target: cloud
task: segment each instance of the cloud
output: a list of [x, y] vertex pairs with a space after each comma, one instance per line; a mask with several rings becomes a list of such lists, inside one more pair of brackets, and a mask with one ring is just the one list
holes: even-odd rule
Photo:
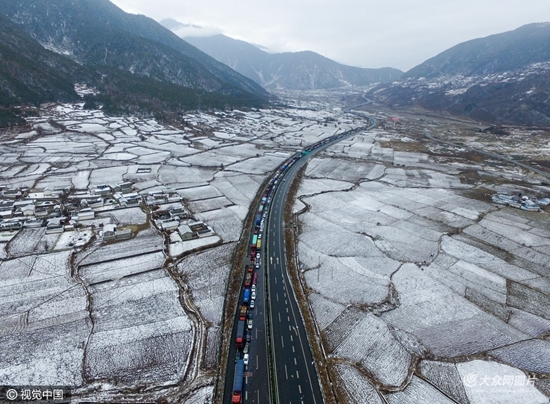
[[127, 11], [144, 14], [158, 20], [169, 16], [179, 21], [186, 21], [202, 27], [198, 29], [189, 24], [175, 32], [181, 37], [206, 36], [222, 33], [230, 37], [261, 45], [275, 52], [311, 50], [342, 63], [362, 67], [377, 67], [390, 66], [406, 70], [461, 42], [511, 30], [525, 24], [548, 19], [548, 0], [529, 0], [525, 6], [518, 6], [517, 0], [424, 0], [393, 2], [384, 0], [242, 0], [203, 0], [199, 1], [183, 0], [111, 0]]
[[173, 30], [175, 34], [182, 38], [191, 37], [206, 37], [224, 33], [220, 27], [209, 26], [201, 26], [189, 24], [181, 24], [180, 26]]

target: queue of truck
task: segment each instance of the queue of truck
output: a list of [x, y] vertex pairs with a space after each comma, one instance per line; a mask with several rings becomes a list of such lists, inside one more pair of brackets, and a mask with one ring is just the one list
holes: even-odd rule
[[236, 344], [238, 358], [236, 359], [234, 377], [232, 400], [232, 404], [238, 404], [242, 403], [243, 394], [244, 374], [245, 367], [249, 364], [249, 352], [253, 323], [250, 310], [254, 309], [256, 295], [257, 271], [261, 266], [261, 258], [262, 234], [264, 230], [264, 223], [268, 213], [268, 207], [275, 191], [286, 170], [302, 157], [310, 154], [316, 149], [345, 136], [362, 131], [367, 128], [357, 128], [322, 140], [296, 153], [281, 166], [270, 179], [263, 193], [255, 218], [249, 249], [249, 255], [253, 265], [246, 265], [243, 284], [244, 288], [241, 303], [239, 307], [239, 317], [237, 325]]

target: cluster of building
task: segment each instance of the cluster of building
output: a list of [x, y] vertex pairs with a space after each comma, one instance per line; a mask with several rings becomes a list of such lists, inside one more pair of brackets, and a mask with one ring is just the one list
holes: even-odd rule
[[[176, 193], [179, 198], [177, 203], [170, 203], [166, 207], [155, 205], [150, 206], [152, 212], [151, 217], [157, 228], [169, 234], [170, 243], [175, 243], [201, 237], [210, 236], [214, 234], [213, 230], [202, 221], [194, 220], [185, 209], [181, 201], [181, 197]], [[163, 194], [166, 200], [172, 199], [172, 202], [175, 197], [168, 189], [162, 193], [156, 192], [146, 198], [148, 201], [152, 196], [158, 201]]]
[[215, 234], [211, 228], [201, 221], [194, 220], [184, 207], [181, 196], [173, 189], [167, 188], [141, 195], [136, 192], [131, 181], [114, 185], [105, 184], [93, 186], [85, 191], [76, 191], [71, 187], [55, 189], [33, 190], [27, 188], [9, 189], [0, 187], [0, 233], [5, 235], [0, 241], [7, 242], [21, 229], [45, 227], [47, 234], [73, 231], [78, 228], [98, 225], [104, 241], [126, 239], [132, 237], [132, 230], [128, 228], [119, 228], [115, 223], [92, 223], [98, 213], [124, 208], [137, 207], [145, 205], [151, 213], [151, 219], [159, 230], [167, 233], [170, 243], [175, 243], [210, 236]]
[[100, 185], [92, 187], [87, 191], [75, 191], [70, 187], [46, 188], [42, 190], [31, 190], [27, 188], [10, 189], [6, 188], [0, 189], [0, 231], [14, 231], [26, 227], [46, 227], [46, 232], [51, 233], [75, 230], [81, 221], [95, 219], [96, 212], [121, 207], [141, 206], [142, 197], [135, 192], [131, 182], [114, 185]]
[[541, 198], [537, 199], [518, 193], [517, 195], [497, 194], [492, 196], [492, 201], [495, 203], [512, 207], [528, 211], [537, 211], [541, 210], [541, 207], [544, 207], [550, 204], [550, 198]]

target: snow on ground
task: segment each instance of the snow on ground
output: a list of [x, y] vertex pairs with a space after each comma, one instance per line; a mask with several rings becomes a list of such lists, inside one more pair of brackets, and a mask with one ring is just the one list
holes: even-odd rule
[[419, 365], [419, 370], [422, 377], [433, 385], [438, 386], [439, 389], [448, 396], [460, 403], [467, 403], [469, 402], [463, 383], [462, 379], [458, 371], [456, 364], [452, 363], [423, 360]]
[[148, 229], [140, 232], [132, 239], [102, 246], [90, 252], [80, 253], [81, 259], [77, 259], [78, 264], [82, 266], [114, 260], [163, 250], [163, 241], [159, 234], [152, 229]]
[[404, 391], [386, 395], [386, 398], [389, 404], [412, 404], [423, 403], [446, 404], [451, 404], [455, 403], [432, 386], [416, 376], [413, 376], [410, 383]]
[[[74, 106], [66, 104], [51, 108], [51, 116], [31, 118], [35, 131], [16, 137], [10, 148], [18, 153], [3, 153], [0, 159], [0, 185], [37, 187], [41, 192], [45, 187], [84, 190], [95, 185], [132, 181], [137, 192], [143, 194], [169, 186], [179, 192], [189, 210], [215, 230], [217, 235], [169, 245], [166, 252], [184, 256], [176, 261], [178, 268], [189, 264], [198, 268], [194, 273], [183, 273], [191, 297], [209, 327], [204, 333], [207, 349], [204, 364], [209, 369], [215, 369], [226, 281], [231, 257], [250, 203], [267, 175], [300, 147], [354, 126], [351, 120], [327, 125], [325, 119], [333, 119], [334, 113], [301, 109], [262, 110], [254, 112], [236, 111], [212, 114], [185, 114], [185, 129], [165, 128], [154, 121], [130, 117], [106, 117], [99, 111], [84, 111], [81, 104]], [[153, 229], [143, 229], [147, 222], [146, 214], [139, 208], [107, 210], [95, 219], [84, 222], [85, 228], [60, 234], [44, 235], [42, 230], [22, 230], [3, 250], [2, 257], [17, 256], [18, 262], [55, 249], [74, 255], [74, 274], [91, 295], [88, 313], [95, 320], [92, 336], [89, 327], [80, 327], [84, 337], [77, 339], [87, 354], [83, 367], [81, 350], [79, 360], [69, 360], [70, 365], [83, 370], [88, 381], [106, 381], [105, 388], [110, 391], [132, 384], [146, 384], [154, 388], [167, 381], [180, 383], [185, 373], [192, 382], [193, 372], [187, 373], [189, 356], [196, 330], [182, 310], [177, 285], [164, 271], [164, 238]], [[107, 222], [134, 227], [134, 237], [105, 244], [93, 237], [89, 226]], [[207, 287], [197, 273], [213, 268], [219, 285], [210, 281]], [[185, 252], [226, 242], [203, 253], [186, 256]], [[51, 118], [68, 129], [63, 132], [47, 122]], [[51, 300], [49, 307], [60, 310], [61, 297]], [[47, 311], [35, 309], [33, 316], [45, 316]], [[16, 315], [9, 324], [25, 321]], [[54, 374], [45, 364], [41, 368], [47, 373]], [[73, 385], [87, 384], [78, 379]], [[204, 398], [212, 389], [206, 386]], [[22, 380], [29, 375], [22, 370]], [[212, 261], [220, 263], [212, 268]]]
[[207, 343], [205, 363], [210, 370], [217, 366], [217, 355], [219, 340], [218, 332], [222, 322], [220, 315], [223, 311], [228, 275], [231, 265], [231, 260], [235, 243], [229, 243], [186, 257], [177, 264], [177, 271], [183, 280], [189, 285], [193, 302], [200, 312], [207, 324], [208, 335], [215, 338], [207, 338]]
[[[299, 215], [300, 231], [297, 249], [302, 277], [307, 286], [309, 304], [322, 335], [329, 362], [338, 373], [344, 363], [360, 367], [344, 385], [351, 400], [362, 402], [352, 394], [358, 382], [399, 386], [400, 392], [385, 394], [389, 403], [452, 402], [442, 392], [460, 402], [487, 402], [492, 393], [485, 391], [476, 396], [467, 387], [457, 369], [469, 355], [486, 355], [525, 371], [545, 375], [550, 374], [547, 341], [538, 339], [550, 330], [549, 266], [550, 220], [546, 217], [509, 209], [498, 208], [487, 201], [469, 198], [464, 191], [473, 188], [472, 183], [463, 183], [458, 171], [449, 166], [434, 164], [427, 153], [393, 151], [386, 142], [394, 135], [380, 132], [333, 146], [310, 162], [297, 194], [308, 207]], [[413, 357], [422, 357], [440, 358], [445, 361], [410, 367]], [[521, 402], [524, 394], [528, 403], [532, 393], [522, 393], [508, 402]], [[294, 211], [301, 209], [304, 204], [295, 204]], [[357, 184], [352, 189], [341, 184]], [[416, 375], [427, 378], [431, 385]]]
[[3, 353], [0, 357], [0, 383], [6, 385], [22, 385], [26, 384], [45, 385], [80, 385], [82, 381], [81, 367], [84, 354], [84, 345], [91, 329], [91, 324], [86, 308], [87, 304], [85, 292], [81, 286], [70, 277], [69, 252], [46, 254], [4, 261], [0, 265], [0, 324], [0, 345]]
[[371, 170], [375, 167], [374, 164], [351, 160], [336, 160], [321, 158], [315, 158], [308, 166], [306, 170], [306, 176], [314, 178], [328, 178], [341, 181], [355, 183], [362, 179], [367, 177]]
[[[51, 107], [51, 116], [29, 118], [34, 131], [11, 138], [0, 158], [0, 186], [83, 189], [88, 186], [132, 181], [139, 194], [168, 187], [176, 188], [187, 204], [192, 203], [197, 215], [219, 234], [192, 242], [227, 242], [176, 260], [176, 266], [187, 289], [184, 293], [164, 269], [165, 237], [151, 228], [143, 230], [147, 216], [138, 208], [108, 211], [111, 221], [141, 227], [132, 239], [105, 244], [95, 240], [85, 247], [53, 254], [51, 250], [68, 247], [77, 233], [43, 235], [20, 231], [0, 252], [0, 315], [6, 327], [0, 327], [0, 373], [0, 382], [85, 385], [82, 375], [111, 391], [122, 390], [127, 385], [139, 384], [162, 392], [166, 380], [187, 388], [196, 374], [188, 369], [216, 369], [223, 298], [232, 255], [250, 204], [267, 174], [297, 149], [344, 130], [365, 125], [363, 121], [332, 107], [323, 97], [288, 103], [299, 108], [183, 114], [184, 130], [133, 117], [105, 117], [101, 111], [86, 111], [67, 104]], [[441, 391], [457, 391], [467, 383], [457, 375], [468, 353], [484, 354], [526, 371], [547, 372], [547, 341], [539, 338], [549, 331], [549, 220], [467, 197], [465, 191], [476, 189], [470, 182], [462, 182], [461, 172], [482, 170], [486, 176], [499, 168], [458, 161], [446, 162], [424, 152], [395, 150], [388, 146], [417, 142], [410, 133], [396, 133], [395, 125], [356, 136], [331, 147], [309, 163], [299, 194], [311, 208], [299, 218], [302, 231], [298, 250], [311, 306], [334, 365], [351, 399], [361, 403], [359, 395], [377, 400], [369, 387], [410, 381], [403, 391], [385, 394], [388, 403], [447, 402]], [[198, 331], [182, 308], [182, 294], [189, 296], [205, 321], [206, 354], [200, 367], [189, 363], [190, 349]], [[415, 366], [415, 359], [429, 355], [441, 356], [439, 364], [457, 361], [453, 370], [441, 370], [444, 365]], [[468, 390], [469, 403], [489, 402], [492, 392]], [[536, 402], [536, 391], [530, 387], [508, 402]], [[211, 386], [205, 386], [189, 400], [210, 401]], [[68, 128], [62, 132], [47, 122], [51, 118]], [[522, 180], [519, 171], [510, 170], [509, 179]], [[188, 250], [182, 244], [174, 247], [179, 255]], [[87, 303], [84, 286], [93, 298]], [[416, 376], [428, 377], [432, 386]], [[13, 285], [18, 293], [7, 293]]]
[[147, 221], [147, 216], [145, 212], [141, 208], [137, 207], [131, 208], [123, 208], [107, 212], [115, 218], [115, 223], [122, 225], [126, 225], [131, 224], [138, 225], [143, 224]]
[[[406, 264], [391, 278], [399, 296], [400, 304], [396, 309], [383, 314], [382, 318], [395, 327], [405, 330], [418, 337], [425, 347], [437, 356], [442, 357], [465, 356], [490, 350], [494, 348], [507, 345], [525, 339], [526, 335], [511, 327], [501, 320], [486, 313], [476, 306], [430, 277], [413, 264]], [[485, 336], [480, 339], [479, 334]]]
[[333, 354], [340, 358], [345, 358], [351, 361], [358, 363], [371, 374], [377, 380], [385, 386], [398, 387], [404, 383], [408, 375], [411, 362], [413, 358], [395, 338], [390, 331], [385, 323], [377, 317], [373, 315], [366, 315], [360, 322], [355, 325], [350, 333], [339, 345], [335, 350]]
[[354, 367], [344, 364], [337, 364], [335, 368], [344, 385], [344, 388], [352, 401], [359, 404], [382, 404], [384, 403], [376, 389], [370, 384], [363, 374], [362, 374]]
[[231, 206], [231, 207], [208, 211], [196, 215], [197, 219], [209, 224], [216, 233], [222, 238], [224, 242], [238, 241], [241, 235], [244, 216], [247, 212], [247, 210], [241, 209], [237, 206]]
[[311, 195], [329, 191], [338, 191], [347, 190], [351, 188], [353, 184], [344, 181], [340, 181], [328, 179], [317, 179], [315, 180], [307, 179], [300, 182], [298, 193], [301, 195]]
[[548, 398], [538, 391], [534, 385], [534, 379], [530, 380], [525, 373], [512, 367], [494, 362], [477, 360], [457, 364], [457, 368], [462, 378], [468, 399], [471, 404], [513, 404], [517, 403], [534, 404], [540, 404], [548, 402]]
[[7, 251], [10, 256], [14, 256], [25, 255], [33, 253], [37, 244], [38, 244], [40, 240], [45, 234], [46, 228], [31, 228], [29, 229], [23, 229], [17, 233], [16, 237], [15, 237], [8, 243], [7, 247]]
[[233, 203], [224, 196], [220, 196], [222, 197], [217, 197], [213, 198], [198, 200], [192, 202], [188, 202], [187, 205], [189, 209], [192, 213], [206, 212], [220, 209], [231, 206]]
[[334, 321], [344, 310], [345, 306], [331, 301], [325, 298], [321, 295], [317, 293], [311, 293], [308, 297], [310, 306], [313, 310], [317, 324], [321, 330], [325, 329], [328, 325]]
[[182, 255], [187, 252], [193, 251], [197, 249], [200, 249], [218, 244], [221, 240], [220, 236], [214, 235], [212, 236], [202, 237], [200, 238], [170, 243], [168, 248], [170, 257], [177, 257]]
[[117, 260], [111, 260], [104, 262], [80, 267], [80, 275], [87, 285], [101, 283], [107, 281], [119, 280], [130, 275], [151, 271], [162, 267], [165, 259], [164, 254], [160, 252], [127, 257]]
[[207, 184], [202, 184], [204, 185], [199, 185], [195, 187], [191, 187], [177, 190], [178, 194], [181, 195], [184, 200], [188, 201], [192, 201], [210, 198], [220, 197], [224, 195], [218, 191], [216, 188], [212, 186]]
[[245, 175], [226, 172], [220, 172], [215, 177], [211, 184], [219, 190], [229, 200], [236, 205], [243, 206], [248, 206], [254, 197], [263, 179], [262, 177]]
[[250, 158], [244, 161], [233, 164], [226, 167], [226, 170], [240, 172], [250, 174], [267, 174], [275, 170], [279, 166], [286, 160], [287, 156], [279, 156], [266, 155], [256, 158], [257, 157]]
[[92, 380], [116, 379], [124, 383], [133, 384], [149, 384], [151, 380], [161, 380], [165, 383], [179, 381], [185, 374], [194, 339], [194, 329], [190, 320], [179, 304], [179, 289], [163, 270], [138, 273], [141, 268], [135, 268], [135, 274], [125, 273], [126, 278], [99, 284], [90, 288], [93, 298], [92, 315], [94, 319], [94, 329], [87, 346], [87, 353], [84, 364], [85, 375]]
[[213, 401], [213, 395], [214, 395], [212, 387], [204, 387], [194, 392], [190, 397], [185, 399], [185, 404], [211, 404]]
[[90, 241], [94, 234], [90, 229], [83, 229], [85, 230], [65, 231], [60, 234], [58, 239], [55, 244], [54, 251], [59, 251], [67, 249], [78, 248], [83, 246]]

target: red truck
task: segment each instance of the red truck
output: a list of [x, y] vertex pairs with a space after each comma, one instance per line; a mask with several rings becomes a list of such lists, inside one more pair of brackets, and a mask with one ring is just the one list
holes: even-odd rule
[[239, 320], [238, 323], [236, 339], [236, 347], [237, 349], [241, 349], [243, 347], [244, 343], [245, 320]]

